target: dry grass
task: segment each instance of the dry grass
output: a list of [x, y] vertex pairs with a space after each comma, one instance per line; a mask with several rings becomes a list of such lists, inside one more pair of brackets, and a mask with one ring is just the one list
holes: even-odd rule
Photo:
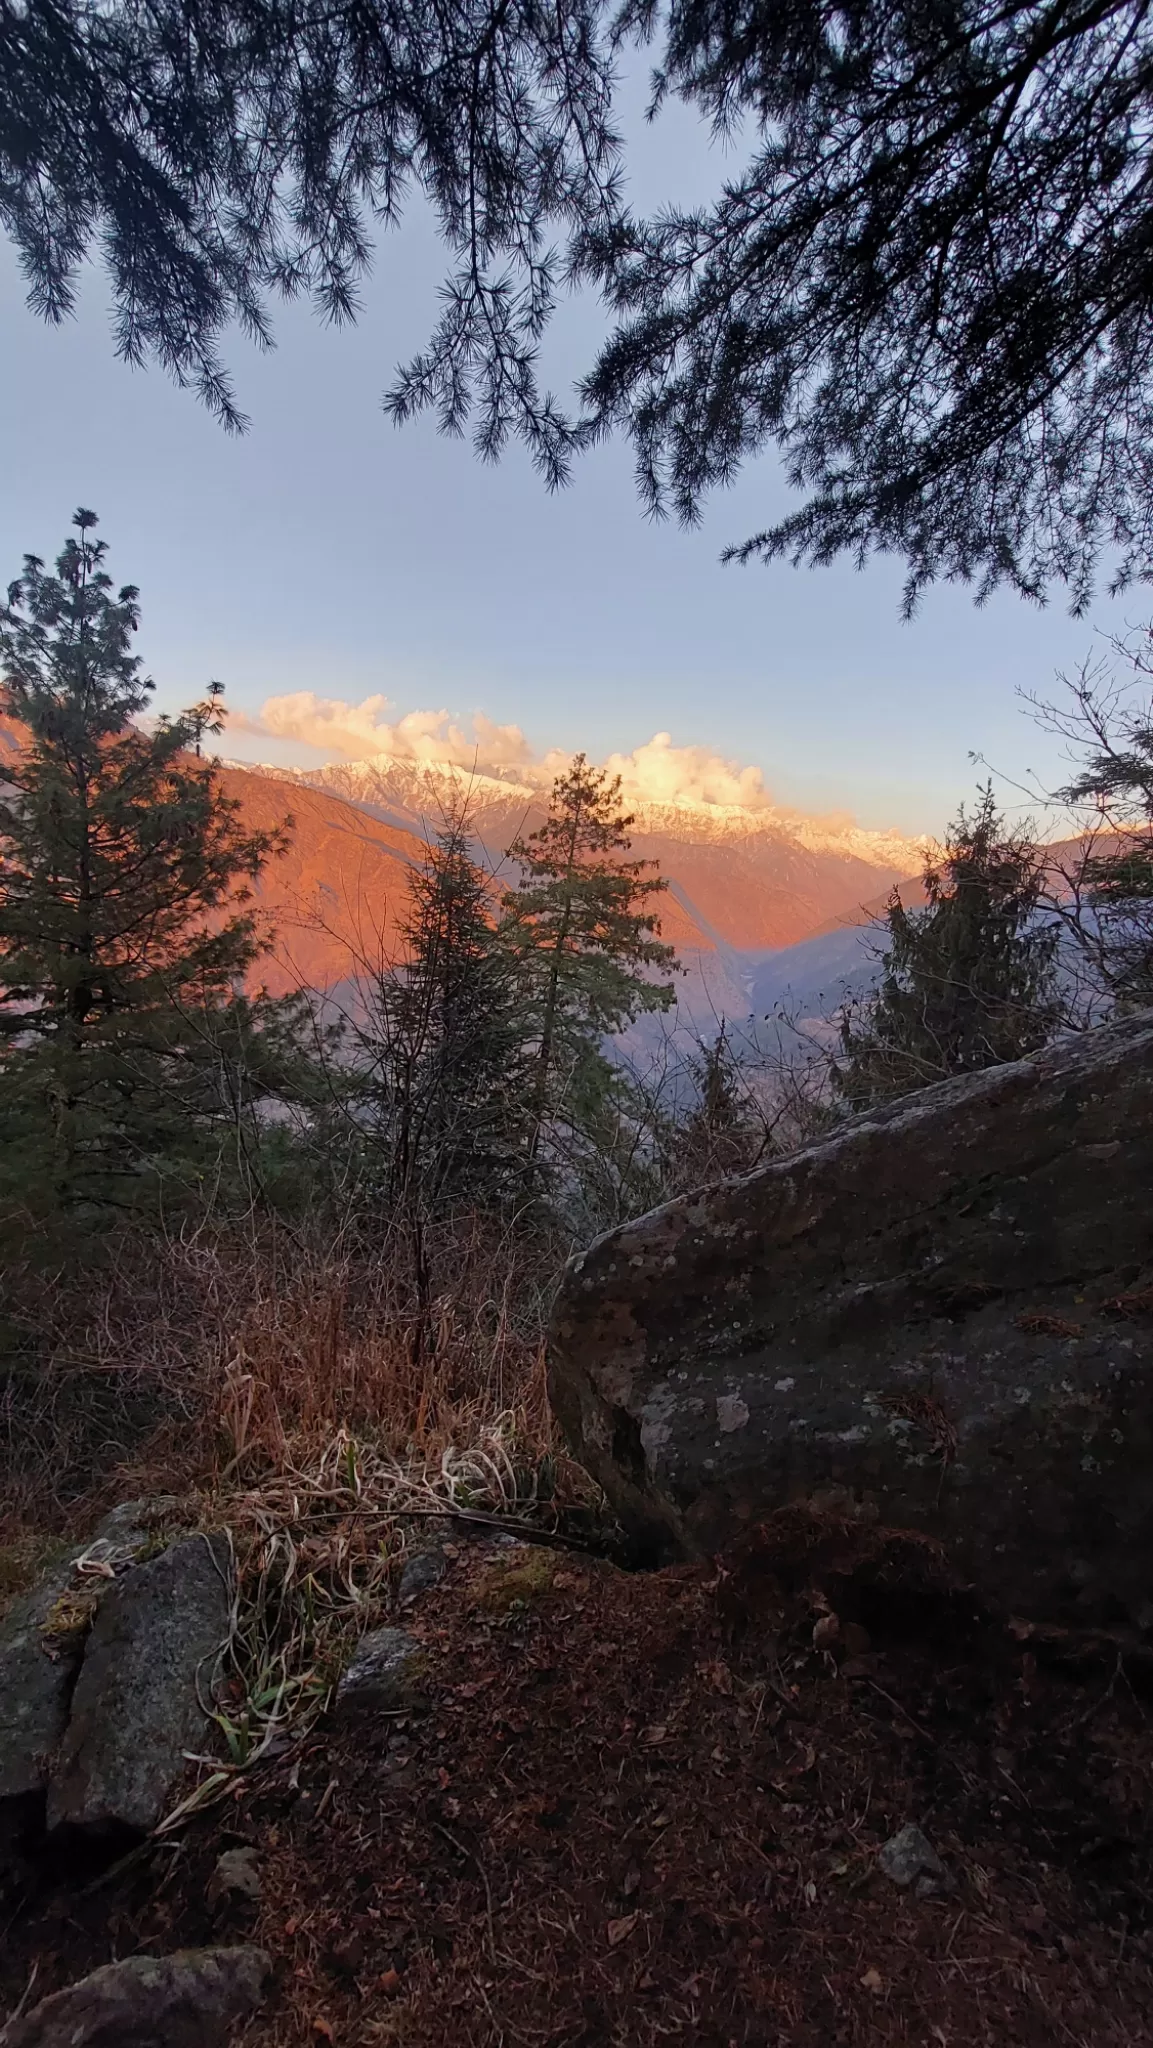
[[504, 1487], [514, 1489], [517, 1463], [528, 1474], [551, 1444], [540, 1357], [547, 1289], [514, 1244], [473, 1221], [444, 1238], [433, 1262], [443, 1281], [425, 1315], [415, 1316], [399, 1247], [387, 1242], [379, 1252], [320, 1235], [308, 1241], [280, 1230], [204, 1228], [168, 1242], [121, 1239], [97, 1272], [7, 1275], [8, 1322], [14, 1336], [0, 1389], [0, 1542], [11, 1544], [71, 1525], [130, 1492], [234, 1489], [315, 1468], [343, 1434], [418, 1469], [447, 1466], [499, 1426]]

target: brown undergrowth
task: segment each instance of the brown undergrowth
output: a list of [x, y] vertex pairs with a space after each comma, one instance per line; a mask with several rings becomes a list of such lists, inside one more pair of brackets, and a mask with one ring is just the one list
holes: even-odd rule
[[[14, 2002], [36, 1957], [43, 1990], [115, 1952], [256, 1937], [275, 1961], [271, 2001], [243, 2036], [244, 2048], [441, 2048], [651, 2048], [674, 2039], [702, 2048], [1050, 2048], [1131, 2048], [1152, 2038], [1151, 1739], [1138, 1674], [1103, 1647], [1025, 1636], [972, 1615], [960, 1626], [942, 1575], [869, 1533], [855, 1563], [848, 1531], [806, 1532], [785, 1522], [718, 1565], [627, 1575], [603, 1560], [487, 1545], [461, 1528], [450, 1545], [449, 1576], [406, 1620], [424, 1649], [418, 1692], [403, 1708], [346, 1726], [327, 1716], [235, 1782], [232, 1793], [81, 1897], [46, 1886], [8, 1930], [1, 1993]], [[948, 1868], [948, 1887], [924, 1898], [897, 1889], [877, 1860], [885, 1839], [910, 1822], [923, 1828]], [[209, 1880], [221, 1851], [249, 1847], [263, 1888], [259, 1905], [218, 1899]], [[829, 1618], [860, 1578], [873, 1620], [827, 1650]], [[883, 1599], [913, 1574], [923, 1621]]]
[[531, 1245], [471, 1219], [445, 1232], [428, 1257], [439, 1284], [416, 1312], [404, 1247], [395, 1240], [345, 1242], [339, 1231], [303, 1236], [280, 1227], [207, 1226], [167, 1240], [126, 1236], [111, 1241], [106, 1260], [77, 1274], [62, 1266], [4, 1275], [0, 1319], [0, 1542], [16, 1550], [31, 1540], [81, 1527], [110, 1502], [137, 1493], [233, 1490], [300, 1474], [328, 1461], [338, 1440], [424, 1471], [498, 1436], [511, 1464], [530, 1472], [552, 1446], [540, 1361], [552, 1262]]
[[207, 1762], [165, 1826], [222, 1799], [290, 1733], [297, 1738], [323, 1713], [356, 1638], [383, 1613], [423, 1523], [446, 1512], [495, 1514], [548, 1531], [563, 1513], [595, 1513], [592, 1488], [557, 1449], [545, 1394], [542, 1329], [547, 1296], [522, 1243], [485, 1230], [475, 1218], [433, 1248], [444, 1285], [415, 1313], [402, 1248], [387, 1239], [377, 1250], [280, 1232], [198, 1231], [176, 1241], [121, 1241], [101, 1269], [69, 1284], [29, 1281], [17, 1295], [26, 1330], [35, 1337], [35, 1372], [8, 1378], [0, 1519], [0, 1611], [30, 1582], [63, 1535], [85, 1533], [109, 1506], [133, 1498], [170, 1499], [173, 1524], [228, 1528], [236, 1560], [236, 1593], [216, 1714], [217, 1764]]

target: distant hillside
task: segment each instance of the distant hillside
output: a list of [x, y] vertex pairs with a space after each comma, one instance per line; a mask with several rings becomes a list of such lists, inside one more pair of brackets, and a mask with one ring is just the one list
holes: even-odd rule
[[323, 792], [286, 785], [263, 774], [228, 767], [221, 772], [226, 792], [241, 801], [247, 821], [265, 829], [291, 815], [294, 825], [288, 855], [271, 863], [255, 887], [256, 902], [277, 927], [274, 955], [260, 965], [260, 976], [276, 994], [301, 985], [325, 989], [349, 978], [354, 961], [393, 956], [398, 946], [396, 928], [406, 909], [410, 871], [423, 857], [425, 843], [413, 833], [388, 824]]
[[[276, 993], [302, 984], [325, 989], [347, 980], [356, 961], [394, 952], [407, 897], [407, 878], [444, 813], [463, 790], [469, 793], [476, 840], [493, 876], [494, 898], [512, 878], [504, 863], [505, 849], [519, 833], [533, 830], [545, 816], [543, 792], [527, 784], [389, 760], [335, 765], [309, 773], [235, 763], [222, 766], [223, 783], [255, 825], [267, 827], [291, 814], [295, 824], [289, 854], [270, 865], [257, 888], [257, 901], [278, 928], [276, 950], [260, 971]], [[774, 810], [669, 803], [639, 808], [632, 838], [636, 856], [657, 861], [670, 886], [660, 905], [663, 936], [676, 947], [685, 971], [677, 982], [678, 1022], [692, 1032], [709, 1032], [719, 1018], [746, 1018], [770, 1007], [788, 951], [804, 955], [803, 939], [824, 929], [852, 947], [844, 929], [884, 902], [893, 883], [920, 864], [917, 843], [838, 821], [806, 820]], [[20, 745], [14, 726], [0, 724], [0, 759]]]
[[[253, 891], [258, 909], [269, 916], [277, 931], [276, 949], [256, 970], [275, 994], [305, 985], [324, 989], [348, 978], [352, 956], [371, 958], [396, 950], [396, 922], [404, 914], [410, 869], [423, 858], [424, 840], [322, 791], [286, 784], [259, 771], [227, 766], [220, 777], [227, 794], [239, 800], [251, 826], [267, 829], [292, 816], [294, 825], [288, 854], [271, 863]], [[4, 759], [20, 751], [19, 730], [11, 720], [0, 723], [0, 778]]]

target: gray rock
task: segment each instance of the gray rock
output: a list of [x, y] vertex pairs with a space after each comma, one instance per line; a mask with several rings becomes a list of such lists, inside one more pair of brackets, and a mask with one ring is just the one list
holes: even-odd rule
[[910, 1823], [888, 1840], [878, 1852], [878, 1861], [885, 1874], [901, 1888], [913, 1887], [918, 1897], [926, 1897], [938, 1892], [952, 1889], [953, 1881], [946, 1867], [920, 1828]]
[[52, 1767], [47, 1800], [48, 1829], [80, 1828], [93, 1833], [148, 1832], [159, 1820], [186, 1767], [186, 1752], [204, 1748], [207, 1726], [204, 1702], [210, 1697], [218, 1656], [229, 1630], [232, 1596], [230, 1547], [223, 1534], [183, 1538], [159, 1556], [136, 1567], [104, 1596], [89, 1635], [65, 1733]]
[[12, 2021], [0, 2031], [0, 2048], [223, 2048], [233, 2024], [260, 2004], [271, 1965], [267, 1954], [253, 1946], [181, 1951], [165, 1957], [137, 1956], [104, 1967], [39, 2003], [31, 2012]]
[[423, 1659], [422, 1645], [406, 1631], [391, 1627], [384, 1627], [365, 1633], [338, 1684], [335, 1709], [342, 1715], [393, 1709], [404, 1703]]
[[549, 1393], [570, 1445], [650, 1554], [705, 1556], [788, 1502], [827, 1505], [936, 1538], [988, 1602], [1027, 1616], [1086, 1621], [1141, 1613], [1153, 1590], [1153, 1249], [1147, 1212], [1153, 1175], [1153, 1016], [1148, 1012], [1059, 1042], [1033, 1058], [935, 1086], [852, 1122], [818, 1144], [736, 1181], [679, 1199], [601, 1238], [567, 1268], [550, 1333]]
[[410, 1604], [422, 1594], [439, 1584], [447, 1572], [448, 1562], [441, 1548], [430, 1548], [416, 1553], [407, 1560], [403, 1568], [398, 1589], [398, 1603], [402, 1606]]
[[240, 1900], [253, 1905], [258, 1904], [262, 1896], [262, 1883], [256, 1864], [256, 1852], [251, 1846], [240, 1846], [223, 1852], [218, 1859], [208, 1885], [209, 1904], [223, 1904], [231, 1900]]
[[172, 1504], [166, 1501], [138, 1501], [120, 1505], [81, 1544], [73, 1544], [0, 1621], [0, 1867], [21, 1833], [41, 1819], [51, 1757], [62, 1737], [90, 1622], [114, 1580], [100, 1572], [101, 1565], [113, 1572], [135, 1559], [153, 1541], [152, 1524]]

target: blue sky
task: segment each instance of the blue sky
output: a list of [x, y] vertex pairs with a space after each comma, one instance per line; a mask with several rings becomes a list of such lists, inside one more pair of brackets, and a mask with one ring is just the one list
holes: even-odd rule
[[[636, 501], [627, 446], [596, 451], [567, 491], [550, 498], [518, 449], [496, 468], [480, 466], [467, 443], [440, 440], [427, 419], [396, 430], [379, 406], [396, 364], [422, 343], [434, 321], [442, 252], [421, 214], [382, 244], [357, 328], [330, 331], [300, 305], [276, 311], [277, 350], [261, 358], [240, 336], [226, 350], [251, 431], [234, 440], [158, 370], [131, 371], [113, 358], [103, 278], [89, 274], [77, 319], [52, 331], [27, 312], [13, 254], [0, 244], [0, 581], [17, 573], [25, 549], [52, 557], [79, 502], [98, 510], [114, 576], [142, 588], [141, 650], [156, 680], [158, 705], [175, 708], [220, 676], [234, 707], [255, 719], [266, 697], [305, 691], [351, 703], [384, 694], [392, 717], [427, 708], [519, 725], [532, 747], [628, 753], [660, 731], [760, 769], [777, 798], [808, 810], [850, 809], [866, 824], [935, 831], [974, 785], [973, 747], [1012, 774], [1056, 768], [1052, 748], [1021, 713], [1015, 688], [1051, 690], [1056, 669], [1076, 666], [1103, 630], [1146, 616], [1140, 591], [1080, 622], [1002, 594], [980, 611], [960, 588], [931, 591], [912, 625], [899, 620], [900, 564], [815, 571], [720, 565], [721, 546], [764, 524], [786, 500], [773, 459], [759, 461], [691, 533], [645, 521]], [[641, 136], [633, 170], [636, 199], [694, 196], [719, 180], [725, 159], [680, 111]], [[549, 348], [557, 388], [588, 360], [600, 325], [595, 305], [568, 307]], [[300, 743], [237, 735], [229, 750], [256, 758], [316, 762], [322, 755]]]

